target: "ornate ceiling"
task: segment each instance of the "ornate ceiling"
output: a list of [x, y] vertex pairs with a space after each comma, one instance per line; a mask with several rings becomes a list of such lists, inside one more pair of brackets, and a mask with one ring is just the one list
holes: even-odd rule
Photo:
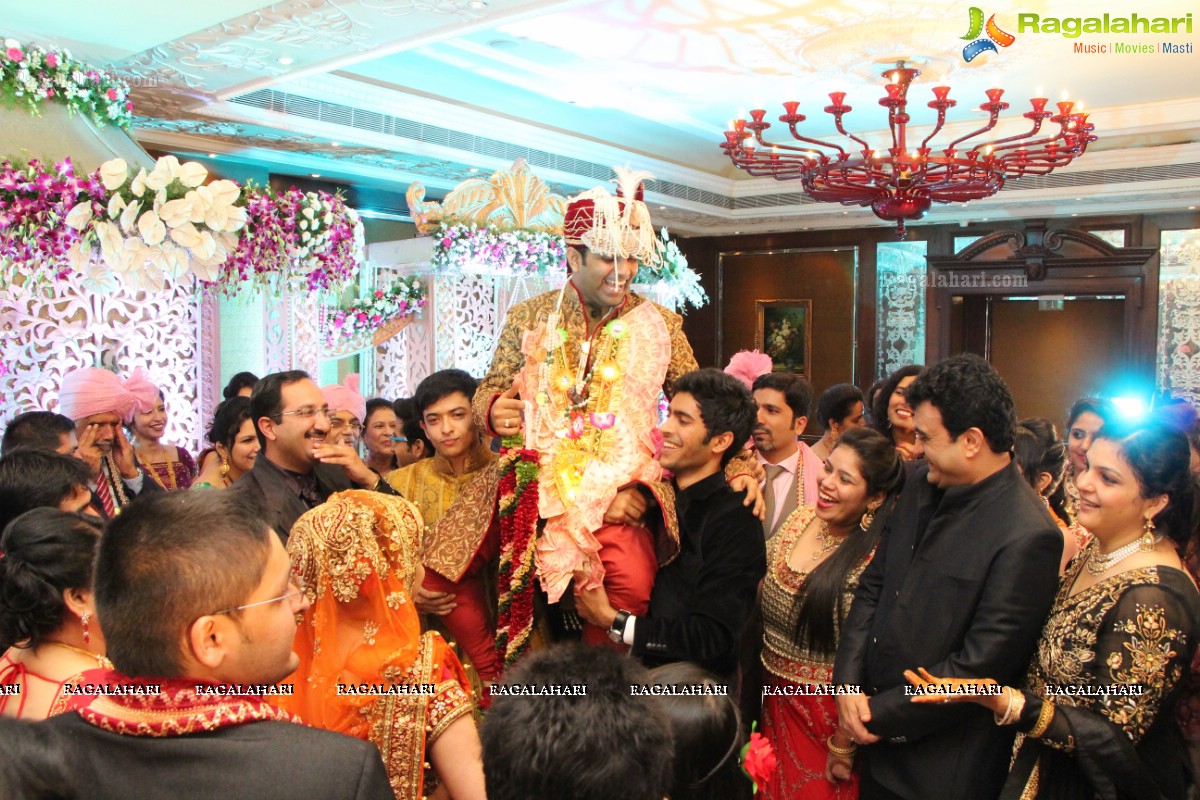
[[[1196, 43], [1196, 33], [1065, 36], [1019, 30], [1017, 13], [1059, 17], [1129, 16], [1134, 5], [1107, 0], [1004, 0], [982, 9], [1016, 38], [1011, 46], [965, 63], [961, 53], [969, 23], [967, 5], [947, 0], [540, 0], [286, 0], [262, 7], [259, 0], [218, 0], [178, 7], [134, 0], [52, 0], [5, 10], [0, 34], [62, 46], [129, 77], [135, 88], [138, 139], [147, 147], [214, 159], [227, 168], [305, 174], [398, 193], [416, 179], [435, 192], [523, 157], [557, 191], [571, 193], [609, 178], [609, 165], [628, 162], [659, 176], [648, 196], [658, 219], [682, 234], [879, 225], [868, 210], [810, 203], [793, 186], [733, 171], [717, 146], [729, 118], [752, 107], [777, 108], [781, 100], [798, 99], [813, 135], [833, 134], [823, 107], [831, 90], [847, 91], [847, 128], [877, 142], [884, 119], [880, 71], [901, 57], [924, 70], [912, 93], [915, 126], [928, 122], [923, 97], [934, 83], [948, 82], [959, 102], [937, 144], [979, 126], [984, 88], [1003, 86], [1017, 122], [1033, 94], [1085, 100], [1101, 139], [1072, 167], [964, 208], [935, 207], [926, 222], [1188, 208], [1200, 191], [1200, 54], [1075, 53], [1077, 43]], [[1180, 0], [1159, 0], [1143, 13], [1182, 18], [1194, 5]]]

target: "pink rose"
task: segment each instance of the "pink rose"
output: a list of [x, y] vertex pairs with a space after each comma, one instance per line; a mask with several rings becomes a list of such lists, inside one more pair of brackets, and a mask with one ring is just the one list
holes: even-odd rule
[[24, 57], [23, 52], [18, 48], [12, 47], [7, 49], [6, 53], [8, 58], [13, 61], [18, 62], [22, 61]]
[[106, 93], [109, 100], [114, 101], [118, 100], [118, 94], [115, 88], [109, 88]]
[[375, 297], [380, 299], [384, 297], [384, 292], [381, 290], [377, 290], [375, 293]]
[[126, 111], [131, 112], [133, 111], [133, 103], [130, 101], [126, 101], [125, 105]]
[[58, 67], [58, 62], [56, 53], [51, 52], [46, 55], [46, 62], [49, 67], [53, 69]]

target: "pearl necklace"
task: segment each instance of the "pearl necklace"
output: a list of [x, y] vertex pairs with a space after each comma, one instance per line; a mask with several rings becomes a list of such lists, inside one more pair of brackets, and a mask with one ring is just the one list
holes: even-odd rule
[[1105, 554], [1100, 552], [1098, 543], [1090, 555], [1086, 564], [1088, 571], [1093, 575], [1098, 576], [1103, 574], [1137, 552], [1144, 552], [1152, 550], [1158, 542], [1158, 538], [1146, 533], [1129, 543], [1109, 553]]

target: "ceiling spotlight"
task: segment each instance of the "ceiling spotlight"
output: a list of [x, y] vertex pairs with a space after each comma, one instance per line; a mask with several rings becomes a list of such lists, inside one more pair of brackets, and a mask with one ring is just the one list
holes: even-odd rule
[[659, 205], [658, 208], [660, 210], [665, 210], [667, 207], [664, 205]]
[[469, 168], [468, 172], [473, 174], [479, 172], [478, 168], [471, 167], [473, 168]]
[[333, 141], [330, 143], [332, 147], [337, 148], [341, 146], [339, 142], [335, 141]]
[[484, 0], [469, 0], [467, 7], [472, 10], [483, 10], [488, 7], [488, 3]]
[[310, 177], [315, 178], [320, 178], [322, 174], [318, 173], [311, 173]]
[[279, 64], [285, 66], [289, 66], [294, 63], [294, 59], [289, 56], [282, 56], [277, 59]]
[[207, 154], [207, 158], [211, 158], [213, 159], [217, 158], [217, 154], [212, 152], [211, 152]]

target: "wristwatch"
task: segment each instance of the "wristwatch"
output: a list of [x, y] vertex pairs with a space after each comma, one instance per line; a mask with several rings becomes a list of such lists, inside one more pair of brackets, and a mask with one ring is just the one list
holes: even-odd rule
[[608, 635], [611, 640], [616, 643], [622, 643], [626, 625], [631, 615], [630, 612], [623, 610], [618, 610], [614, 619], [608, 630]]

